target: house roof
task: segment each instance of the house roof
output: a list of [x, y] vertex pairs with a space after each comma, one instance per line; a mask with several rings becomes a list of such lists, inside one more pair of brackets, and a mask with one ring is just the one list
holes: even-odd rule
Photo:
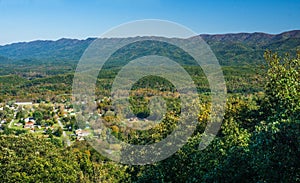
[[26, 122], [25, 125], [34, 125], [34, 122], [30, 121], [28, 122]]
[[78, 129], [79, 130], [75, 130], [75, 134], [79, 136], [85, 136], [90, 134], [90, 131], [86, 130]]

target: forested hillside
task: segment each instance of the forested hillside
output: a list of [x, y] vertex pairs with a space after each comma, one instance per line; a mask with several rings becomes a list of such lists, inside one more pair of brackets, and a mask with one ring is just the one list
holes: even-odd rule
[[[260, 33], [247, 33], [216, 35], [201, 35], [211, 47], [221, 63], [227, 87], [227, 97], [224, 117], [220, 130], [212, 142], [205, 150], [199, 150], [199, 145], [202, 141], [203, 133], [211, 117], [211, 97], [208, 82], [201, 67], [195, 65], [194, 60], [181, 50], [159, 42], [142, 42], [130, 45], [117, 51], [104, 66], [98, 76], [95, 90], [96, 96], [91, 112], [81, 111], [75, 114], [77, 106], [72, 103], [71, 91], [75, 68], [80, 56], [93, 39], [81, 40], [62, 39], [57, 41], [38, 41], [0, 46], [0, 180], [4, 182], [300, 182], [300, 176], [300, 56], [300, 31], [291, 31], [276, 35]], [[160, 141], [177, 129], [181, 113], [180, 96], [172, 84], [165, 79], [155, 76], [144, 77], [134, 84], [130, 92], [129, 106], [123, 106], [124, 110], [132, 110], [134, 115], [129, 115], [115, 109], [110, 96], [110, 91], [115, 77], [122, 67], [131, 60], [138, 57], [152, 54], [167, 56], [179, 62], [191, 77], [197, 87], [200, 101], [196, 129], [185, 145], [170, 157], [159, 162], [143, 166], [135, 165], [124, 165], [110, 160], [96, 151], [86, 140], [90, 138], [100, 139], [105, 137], [110, 133], [117, 139], [131, 144], [142, 145], [152, 144]], [[161, 96], [165, 101], [167, 107], [161, 121], [158, 121], [162, 106], [156, 106], [153, 111], [148, 108], [152, 96]], [[158, 123], [150, 129], [140, 130], [133, 128], [137, 125], [147, 125], [152, 111], [151, 120]], [[98, 120], [108, 128], [98, 131], [92, 131], [92, 125], [97, 124]], [[160, 49], [143, 48], [150, 44]], [[171, 54], [164, 51], [171, 48]], [[144, 153], [127, 150], [131, 153]], [[122, 148], [116, 144], [114, 148]], [[130, 53], [131, 48], [136, 51]], [[20, 104], [24, 100], [27, 104]]]
[[[209, 35], [206, 34], [200, 35], [211, 47], [222, 65], [239, 65], [260, 64], [264, 63], [262, 55], [266, 49], [274, 50], [280, 53], [290, 52], [294, 51], [298, 48], [300, 48], [299, 39], [300, 41], [300, 31], [296, 30], [295, 31], [285, 32], [280, 34], [274, 35], [262, 33], [243, 33], [231, 34]], [[77, 63], [84, 51], [95, 38], [90, 38], [85, 40], [67, 39], [66, 38], [55, 41], [37, 41], [22, 43], [16, 43], [8, 45], [0, 46], [0, 62], [4, 63], [9, 61], [8, 58], [15, 61], [9, 63], [22, 63], [30, 65], [44, 63], [44, 64], [56, 62], [65, 65], [73, 65]]]

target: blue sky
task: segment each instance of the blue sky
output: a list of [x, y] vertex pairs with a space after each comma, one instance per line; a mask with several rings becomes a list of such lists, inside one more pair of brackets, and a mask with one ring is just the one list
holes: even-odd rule
[[134, 20], [147, 19], [162, 19], [176, 22], [186, 26], [198, 33], [224, 33], [247, 32], [257, 32], [278, 33], [290, 30], [300, 29], [300, 0], [212, 0], [127, 0], [0, 0], [0, 45], [16, 42], [41, 39], [43, 40], [48, 39], [55, 40], [63, 37], [72, 38], [84, 39], [88, 37], [97, 37], [107, 30], [120, 24]]

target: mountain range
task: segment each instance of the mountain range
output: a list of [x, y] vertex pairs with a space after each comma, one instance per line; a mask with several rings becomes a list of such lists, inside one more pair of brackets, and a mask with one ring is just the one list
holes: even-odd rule
[[[284, 32], [279, 34], [255, 33], [245, 33], [223, 34], [203, 34], [199, 35], [208, 43], [222, 65], [244, 65], [259, 64], [263, 63], [263, 52], [267, 49], [281, 53], [289, 52], [293, 53], [295, 50], [300, 49], [300, 30], [294, 30], [292, 31]], [[50, 63], [63, 63], [76, 64], [85, 50], [96, 38], [89, 38], [84, 40], [70, 39], [63, 38], [56, 41], [51, 41], [47, 40], [43, 41], [39, 40], [37, 41], [16, 43], [0, 46], [0, 63], [4, 64], [8, 63], [13, 64], [21, 64]]]

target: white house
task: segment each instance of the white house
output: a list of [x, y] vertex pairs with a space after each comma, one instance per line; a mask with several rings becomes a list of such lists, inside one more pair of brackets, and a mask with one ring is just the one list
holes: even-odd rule
[[75, 130], [75, 133], [77, 137], [77, 140], [84, 140], [84, 136], [85, 137], [91, 134], [88, 130], [77, 129], [79, 130]]
[[32, 105], [34, 103], [30, 102], [15, 102], [15, 104], [19, 106], [28, 105]]
[[30, 121], [35, 123], [35, 119], [33, 117], [29, 117], [27, 118], [23, 121], [28, 122]]

